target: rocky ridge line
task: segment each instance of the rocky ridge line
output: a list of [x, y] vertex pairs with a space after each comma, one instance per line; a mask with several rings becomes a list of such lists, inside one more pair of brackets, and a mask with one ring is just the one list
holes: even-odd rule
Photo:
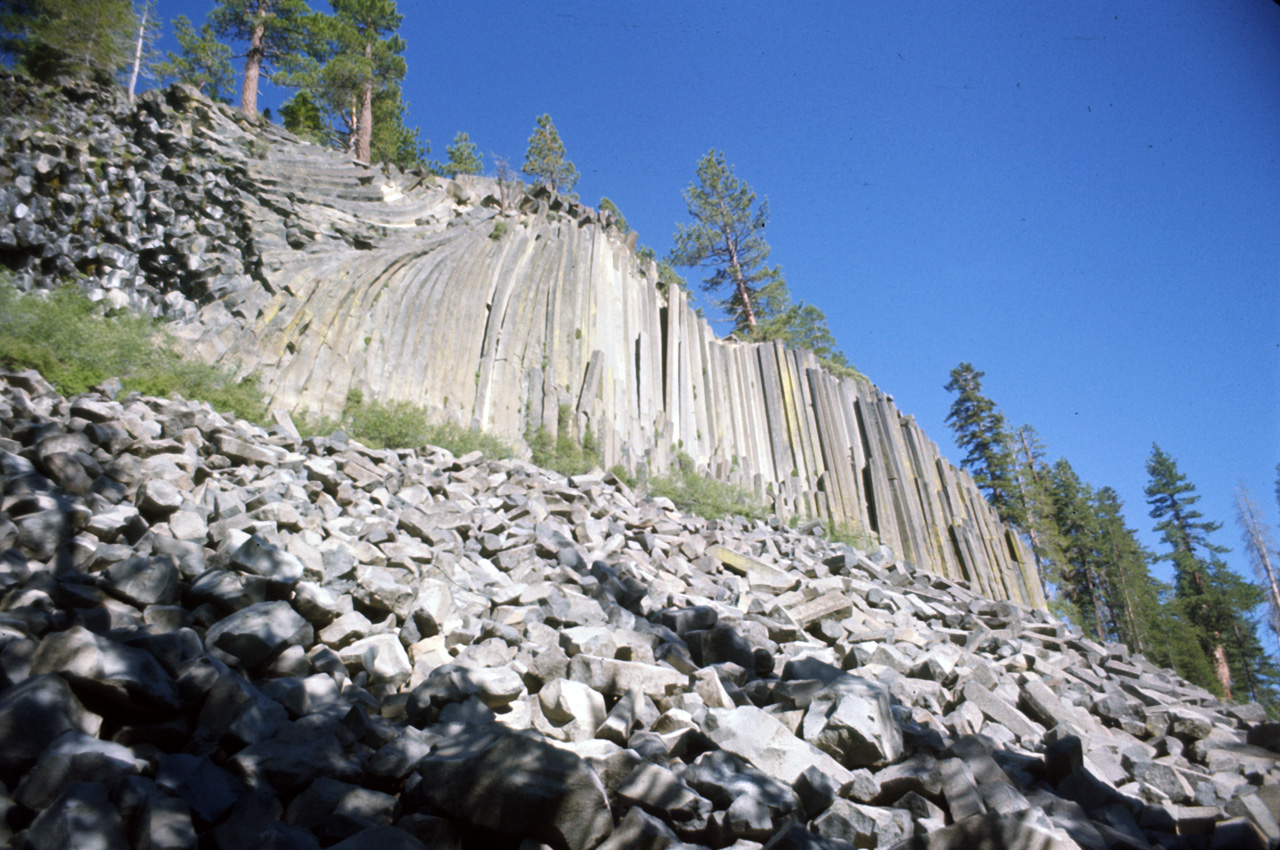
[[440, 449], [372, 451], [341, 435], [300, 440], [285, 415], [268, 431], [197, 404], [120, 394], [115, 387], [65, 400], [31, 372], [0, 376], [0, 834], [18, 848], [485, 848], [932, 848], [1274, 848], [1280, 838], [1280, 729], [1255, 705], [1229, 705], [1113, 645], [1096, 644], [1038, 610], [979, 597], [961, 583], [905, 567], [888, 549], [860, 553], [775, 524], [707, 521], [635, 494], [610, 475], [563, 478], [520, 461], [453, 456]]

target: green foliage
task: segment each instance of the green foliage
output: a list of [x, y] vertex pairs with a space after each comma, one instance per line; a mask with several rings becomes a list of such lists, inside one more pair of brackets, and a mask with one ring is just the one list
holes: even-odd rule
[[452, 177], [462, 174], [475, 175], [483, 173], [483, 161], [476, 145], [469, 140], [469, 135], [464, 132], [458, 132], [452, 144], [445, 147], [449, 159], [440, 169], [443, 174]]
[[307, 90], [324, 111], [331, 137], [340, 141], [356, 158], [365, 161], [386, 161], [407, 168], [422, 166], [430, 146], [419, 141], [419, 129], [404, 126], [405, 108], [400, 85], [407, 71], [403, 53], [407, 45], [397, 33], [403, 17], [392, 0], [331, 0], [332, 15], [311, 16], [308, 26], [307, 50], [298, 56], [280, 82]]
[[372, 118], [371, 161], [391, 163], [404, 170], [426, 167], [426, 158], [430, 151], [430, 141], [421, 140], [419, 127], [408, 128], [404, 122], [409, 105], [403, 100], [401, 87], [397, 84], [375, 92], [372, 99]]
[[307, 89], [301, 89], [280, 107], [280, 112], [283, 126], [300, 138], [316, 144], [326, 145], [331, 137], [331, 130], [326, 124], [323, 111], [320, 105]]
[[1150, 480], [1145, 490], [1155, 524], [1169, 550], [1158, 557], [1172, 562], [1175, 575], [1174, 597], [1185, 620], [1192, 626], [1224, 696], [1234, 697], [1233, 685], [1246, 692], [1274, 696], [1275, 679], [1268, 679], [1268, 662], [1258, 640], [1252, 612], [1263, 600], [1261, 589], [1232, 572], [1218, 556], [1229, 550], [1210, 541], [1208, 536], [1221, 528], [1221, 523], [1206, 520], [1194, 506], [1199, 499], [1194, 487], [1178, 469], [1174, 459], [1154, 444], [1146, 465]]
[[557, 432], [554, 439], [546, 427], [541, 425], [531, 434], [526, 432], [526, 440], [532, 451], [532, 463], [544, 468], [553, 470], [567, 476], [587, 473], [600, 464], [600, 456], [594, 433], [588, 428], [579, 440], [574, 435], [574, 419], [572, 407], [566, 404], [560, 404], [557, 411]]
[[561, 193], [571, 192], [579, 178], [579, 174], [573, 163], [566, 159], [565, 147], [548, 113], [537, 117], [537, 126], [530, 139], [522, 172], [543, 183], [554, 192]]
[[262, 422], [266, 410], [255, 380], [237, 381], [228, 371], [182, 358], [152, 320], [127, 314], [107, 315], [73, 286], [65, 286], [45, 296], [20, 296], [8, 282], [0, 284], [0, 364], [9, 369], [35, 368], [65, 396], [81, 393], [111, 377], [120, 377], [126, 388], [155, 396], [179, 395], [208, 402], [216, 408], [253, 421]]
[[950, 380], [943, 389], [958, 393], [945, 420], [955, 433], [957, 446], [967, 453], [961, 463], [971, 474], [1002, 520], [1023, 525], [1025, 521], [1018, 516], [1013, 493], [1013, 467], [1010, 440], [1003, 417], [992, 400], [982, 394], [981, 380], [984, 374], [965, 361], [950, 372]]
[[304, 436], [327, 433], [341, 426], [350, 437], [372, 448], [386, 449], [417, 448], [427, 445], [443, 447], [457, 457], [479, 450], [491, 460], [511, 457], [513, 453], [510, 447], [494, 436], [475, 429], [469, 429], [452, 422], [432, 422], [425, 409], [406, 401], [392, 402], [366, 401], [361, 390], [356, 386], [348, 392], [341, 417], [337, 420], [308, 421], [298, 428]]
[[5, 0], [0, 6], [0, 43], [4, 51], [16, 59], [16, 69], [43, 81], [64, 75], [109, 81], [130, 62], [138, 25], [131, 0]]
[[878, 548], [879, 542], [875, 535], [860, 527], [849, 524], [836, 524], [828, 531], [827, 536], [830, 541], [847, 545], [864, 552]]
[[630, 232], [630, 227], [626, 219], [613, 201], [606, 197], [601, 197], [599, 204], [599, 208], [601, 212], [607, 212], [612, 214], [614, 226], [620, 233], [625, 234]]
[[279, 84], [289, 84], [288, 73], [312, 54], [315, 30], [323, 16], [313, 15], [305, 0], [218, 0], [206, 19], [214, 32], [223, 39], [246, 43], [244, 77], [241, 93], [241, 108], [247, 115], [257, 115], [257, 78], [261, 74]]
[[504, 219], [495, 219], [494, 226], [488, 237], [494, 241], [500, 241], [507, 232], [510, 224]]
[[743, 516], [749, 520], [766, 519], [771, 513], [751, 491], [698, 473], [690, 455], [680, 451], [675, 465], [667, 475], [651, 477], [644, 486], [649, 495], [668, 498], [681, 510], [711, 519], [720, 519], [732, 516]]
[[209, 99], [230, 104], [236, 79], [231, 63], [232, 49], [219, 42], [212, 26], [206, 22], [197, 31], [186, 16], [181, 15], [173, 21], [175, 36], [181, 49], [179, 53], [168, 52], [168, 58], [155, 66], [155, 74], [161, 80], [179, 82], [193, 86]]
[[749, 185], [737, 178], [721, 153], [713, 149], [698, 162], [697, 180], [685, 189], [684, 196], [693, 224], [678, 224], [670, 259], [674, 266], [707, 268], [712, 272], [703, 282], [704, 291], [725, 294], [716, 303], [734, 321], [734, 333], [749, 335], [760, 321], [771, 317], [772, 312], [786, 307], [786, 286], [780, 268], [765, 265], [771, 251], [763, 236], [769, 215], [767, 199], [756, 204], [756, 195]]

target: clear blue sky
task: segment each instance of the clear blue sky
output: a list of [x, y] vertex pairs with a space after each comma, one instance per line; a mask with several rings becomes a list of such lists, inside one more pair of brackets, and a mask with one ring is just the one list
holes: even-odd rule
[[[1158, 549], [1142, 491], [1151, 444], [1158, 441], [1200, 491], [1204, 515], [1225, 524], [1216, 541], [1233, 547], [1231, 565], [1248, 575], [1230, 502], [1237, 478], [1247, 482], [1275, 524], [1274, 478], [1280, 455], [1280, 7], [1270, 0], [955, 4], [908, 2], [402, 2], [410, 115], [437, 158], [460, 129], [481, 147], [520, 165], [538, 114], [550, 113], [582, 178], [576, 189], [586, 202], [614, 199], [644, 243], [665, 254], [698, 159], [714, 146], [771, 206], [769, 241], [795, 296], [822, 308], [844, 352], [958, 461], [946, 425], [948, 371], [963, 360], [986, 372], [984, 387], [1013, 424], [1034, 424], [1054, 457], [1066, 456], [1086, 481], [1116, 488], [1144, 542]], [[211, 1], [162, 3], [161, 14], [203, 20]]]

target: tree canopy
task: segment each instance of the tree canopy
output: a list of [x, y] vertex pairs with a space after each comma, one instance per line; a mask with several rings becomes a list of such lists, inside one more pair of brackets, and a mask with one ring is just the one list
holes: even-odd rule
[[169, 52], [166, 59], [156, 64], [154, 71], [159, 79], [190, 84], [212, 100], [229, 103], [234, 90], [235, 76], [231, 62], [232, 52], [231, 48], [219, 42], [211, 25], [206, 22], [197, 30], [184, 15], [173, 20], [174, 33], [180, 47], [180, 53]]
[[535, 131], [530, 139], [522, 172], [543, 183], [555, 193], [571, 193], [579, 178], [579, 173], [573, 163], [566, 158], [565, 147], [548, 113], [537, 118]]
[[673, 265], [684, 267], [703, 267], [711, 272], [703, 281], [703, 291], [720, 295], [716, 305], [724, 310], [734, 323], [734, 333], [749, 335], [760, 322], [757, 300], [773, 296], [776, 300], [785, 284], [780, 268], [766, 265], [771, 250], [763, 235], [769, 216], [767, 199], [757, 203], [755, 191], [736, 176], [722, 153], [712, 149], [698, 162], [696, 179], [683, 191], [688, 213], [694, 220], [689, 224], [678, 224], [670, 258]]
[[249, 117], [256, 116], [259, 79], [265, 73], [270, 79], [278, 71], [305, 55], [310, 48], [313, 27], [317, 20], [304, 0], [219, 0], [207, 18], [215, 33], [225, 39], [247, 42], [240, 108]]
[[482, 156], [474, 143], [470, 141], [469, 136], [466, 132], [459, 132], [454, 139], [453, 144], [446, 146], [448, 161], [440, 168], [443, 173], [451, 177], [461, 174], [479, 175], [483, 172]]
[[967, 452], [961, 463], [968, 470], [1002, 519], [1009, 521], [1015, 520], [1016, 508], [1013, 493], [1013, 460], [1004, 418], [993, 401], [983, 394], [981, 380], [985, 374], [966, 362], [962, 362], [950, 372], [950, 380], [943, 388], [957, 394], [945, 421], [955, 431], [957, 446]]
[[103, 80], [113, 79], [132, 59], [138, 24], [132, 3], [128, 0], [1, 0], [0, 5], [0, 38], [4, 51], [15, 59], [17, 69], [39, 79], [51, 79], [58, 76], [94, 77]]

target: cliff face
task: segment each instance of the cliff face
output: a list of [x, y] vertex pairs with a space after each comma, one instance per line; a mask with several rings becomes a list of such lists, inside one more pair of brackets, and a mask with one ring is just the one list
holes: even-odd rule
[[[148, 307], [178, 320], [178, 334], [202, 357], [258, 374], [274, 408], [336, 415], [353, 388], [368, 398], [411, 401], [440, 416], [497, 433], [515, 444], [541, 424], [554, 434], [566, 404], [578, 437], [590, 428], [602, 449], [604, 464], [665, 470], [682, 450], [711, 475], [747, 484], [770, 496], [780, 516], [815, 516], [870, 532], [915, 566], [967, 581], [981, 594], [1044, 607], [1036, 571], [1022, 542], [999, 522], [967, 474], [948, 463], [914, 421], [869, 382], [830, 375], [809, 352], [719, 340], [680, 292], [659, 292], [655, 267], [633, 254], [635, 236], [619, 234], [606, 215], [550, 193], [474, 177], [454, 181], [357, 164], [177, 89], [144, 98], [134, 118], [117, 105], [114, 120], [129, 130], [94, 154], [110, 162], [134, 148], [184, 165], [199, 160], [184, 189], [194, 219], [216, 207], [218, 227], [161, 227], [156, 247], [121, 246], [141, 257], [125, 275], [117, 262], [103, 291]], [[143, 232], [161, 212], [141, 198], [136, 211]], [[8, 150], [32, 147], [6, 128]], [[23, 279], [39, 285], [41, 269], [26, 265]], [[38, 140], [44, 152], [57, 148], [57, 132]], [[158, 183], [179, 181], [157, 163]]]

